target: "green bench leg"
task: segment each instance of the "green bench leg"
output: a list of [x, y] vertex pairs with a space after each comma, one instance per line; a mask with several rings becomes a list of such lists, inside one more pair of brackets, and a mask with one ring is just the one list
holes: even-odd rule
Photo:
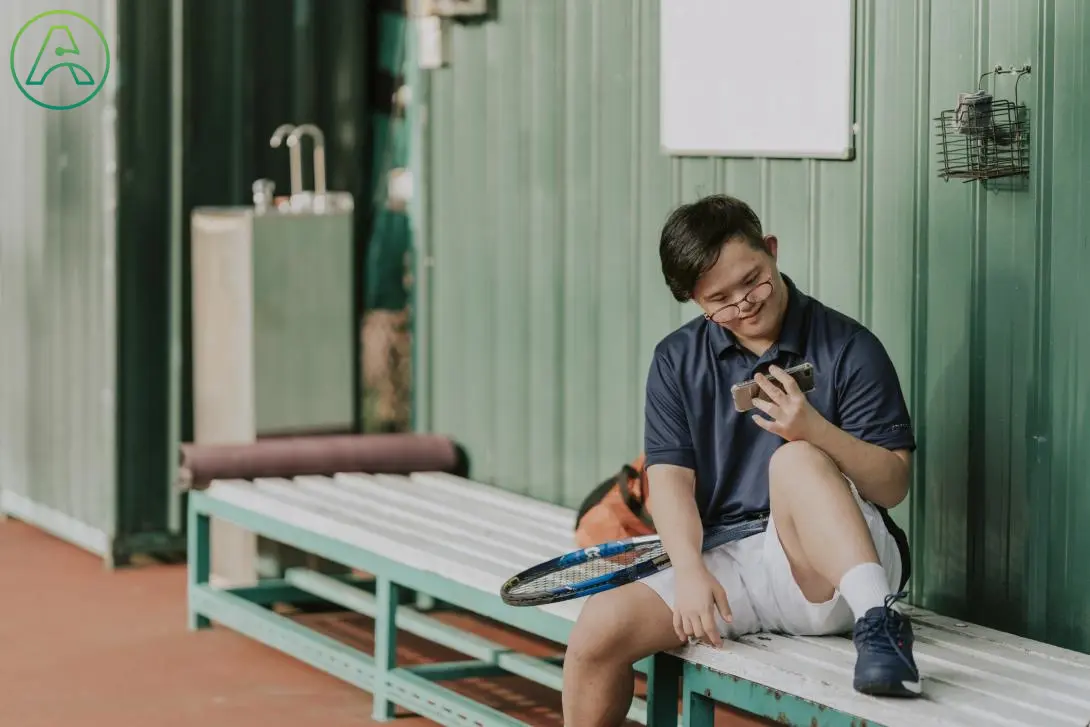
[[[211, 557], [210, 544], [210, 518], [208, 514], [199, 511], [191, 505], [188, 509], [188, 528], [187, 561], [188, 583], [190, 587], [207, 585], [209, 581]], [[190, 630], [206, 629], [210, 627], [210, 619], [195, 612], [191, 600], [188, 606], [188, 626]]]
[[666, 653], [659, 653], [652, 656], [647, 673], [647, 727], [676, 727], [678, 719], [679, 681], [682, 670], [681, 660]]
[[382, 722], [393, 720], [395, 714], [395, 704], [387, 698], [388, 673], [396, 669], [397, 636], [396, 615], [399, 602], [399, 586], [386, 578], [382, 577], [377, 579], [376, 601], [374, 664], [375, 668], [373, 702], [373, 719]]
[[683, 704], [683, 727], [714, 727], [714, 702], [700, 693], [686, 688], [684, 692], [685, 700]]

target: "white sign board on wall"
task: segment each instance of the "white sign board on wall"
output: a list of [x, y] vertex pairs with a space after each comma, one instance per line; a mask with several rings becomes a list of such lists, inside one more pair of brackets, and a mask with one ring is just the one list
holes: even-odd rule
[[661, 142], [664, 152], [675, 155], [849, 159], [853, 157], [854, 0], [660, 0], [660, 80]]

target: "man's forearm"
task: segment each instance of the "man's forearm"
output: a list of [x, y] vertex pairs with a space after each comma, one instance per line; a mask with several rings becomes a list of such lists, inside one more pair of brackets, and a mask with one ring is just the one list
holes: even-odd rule
[[702, 564], [703, 528], [694, 496], [695, 478], [693, 471], [678, 466], [658, 464], [648, 468], [649, 488], [651, 492], [651, 508], [656, 530], [671, 561], [672, 567], [681, 570], [687, 570]]
[[863, 498], [887, 509], [897, 506], [907, 494], [909, 482], [909, 463], [889, 449], [863, 441], [844, 431], [828, 421], [824, 421], [809, 439], [810, 443], [822, 450], [837, 464], [840, 469], [854, 484]]

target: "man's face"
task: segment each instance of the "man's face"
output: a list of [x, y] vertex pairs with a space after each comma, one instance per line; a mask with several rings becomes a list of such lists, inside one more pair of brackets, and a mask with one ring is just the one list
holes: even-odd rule
[[767, 251], [758, 250], [743, 240], [735, 239], [725, 244], [715, 264], [698, 280], [693, 297], [711, 319], [741, 338], [752, 339], [770, 338], [777, 329], [784, 309], [783, 300], [786, 290], [776, 264], [777, 239], [768, 235], [764, 240]]

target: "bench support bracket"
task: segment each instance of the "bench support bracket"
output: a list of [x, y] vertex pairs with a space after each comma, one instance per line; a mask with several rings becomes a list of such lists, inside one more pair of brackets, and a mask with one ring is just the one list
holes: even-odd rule
[[377, 721], [388, 721], [394, 718], [396, 705], [388, 699], [386, 681], [388, 674], [396, 668], [397, 636], [397, 628], [396, 615], [399, 603], [399, 587], [388, 578], [380, 577], [377, 581], [376, 599], [378, 611], [375, 621], [375, 650], [374, 657], [376, 670], [375, 689], [373, 695], [373, 718]]
[[[210, 517], [207, 513], [191, 507], [188, 511], [188, 523], [187, 564], [188, 584], [190, 592], [209, 583], [211, 568]], [[187, 609], [189, 630], [207, 629], [211, 623], [208, 617], [198, 612], [190, 600]]]
[[683, 667], [683, 727], [714, 727], [714, 707], [716, 703], [727, 705], [743, 712], [768, 718], [782, 724], [803, 727], [858, 727], [862, 724], [872, 727], [883, 727], [876, 722], [859, 720], [856, 716], [737, 677], [721, 673], [687, 661]]
[[[562, 618], [532, 609], [515, 609], [499, 604], [498, 596], [481, 592], [432, 573], [423, 573], [377, 555], [197, 492], [189, 498], [189, 575], [188, 616], [191, 629], [208, 628], [213, 621], [266, 644], [373, 694], [373, 718], [381, 723], [394, 719], [395, 704], [445, 725], [481, 724], [485, 727], [524, 727], [524, 723], [445, 687], [436, 682], [495, 674], [514, 674], [557, 690], [562, 686], [562, 655], [535, 658], [442, 622], [405, 603], [407, 591], [426, 594], [437, 601], [506, 623], [562, 644], [572, 624]], [[254, 533], [374, 575], [374, 582], [349, 575], [328, 575], [301, 568], [289, 568], [280, 579], [264, 579], [255, 586], [220, 588], [210, 585], [210, 518], [214, 515]], [[375, 618], [375, 647], [373, 655], [364, 654], [268, 608], [278, 603], [293, 605], [297, 602], [326, 602]], [[399, 668], [396, 662], [398, 630], [404, 631], [467, 655], [471, 660]], [[659, 700], [664, 722], [652, 723], [645, 700], [634, 699], [628, 717], [643, 724], [676, 726], [677, 675], [680, 669], [675, 659], [664, 658], [659, 680], [673, 685], [673, 699]], [[635, 665], [639, 671], [653, 672], [653, 659]], [[672, 714], [665, 706], [673, 701]]]

